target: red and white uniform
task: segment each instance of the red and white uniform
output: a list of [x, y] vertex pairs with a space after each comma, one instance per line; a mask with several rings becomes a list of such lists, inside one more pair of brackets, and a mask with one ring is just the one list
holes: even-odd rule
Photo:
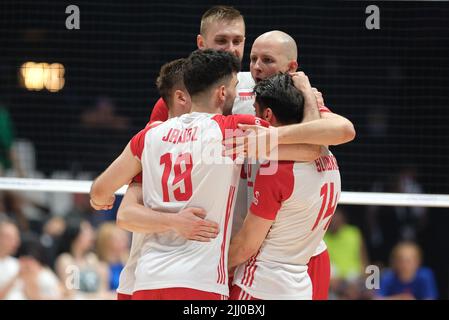
[[252, 77], [250, 72], [240, 72], [237, 74], [238, 82], [236, 89], [236, 98], [235, 98], [232, 110], [232, 114], [246, 114], [255, 115], [254, 102], [255, 98], [253, 90], [255, 85], [255, 81]]
[[146, 234], [134, 232], [132, 234], [131, 246], [129, 256], [125, 266], [122, 270], [120, 274], [119, 283], [117, 290], [119, 300], [131, 299], [131, 295], [132, 295], [134, 291], [135, 279], [135, 271], [140, 254], [140, 250], [142, 246], [145, 235]]
[[146, 234], [140, 252], [140, 257], [136, 265], [134, 292], [138, 291], [168, 288], [189, 288], [228, 296], [227, 271], [227, 258], [232, 220], [232, 214], [241, 166], [231, 159], [222, 156], [222, 143], [226, 129], [237, 129], [238, 123], [269, 125], [264, 121], [249, 115], [226, 116], [195, 112], [171, 119], [156, 126], [149, 126], [131, 139], [131, 149], [134, 155], [141, 159], [143, 182], [143, 199], [145, 206], [158, 210], [177, 212], [187, 207], [202, 207], [207, 213], [206, 219], [217, 222], [220, 228], [218, 237], [209, 242], [188, 241], [173, 231], [157, 234]]
[[[232, 114], [246, 114], [255, 115], [254, 100], [254, 95], [253, 90], [255, 83], [250, 73], [251, 72], [239, 72], [237, 75], [238, 83], [236, 89], [236, 97], [233, 105]], [[152, 112], [150, 116], [150, 122], [157, 121], [166, 121], [168, 118], [168, 109], [165, 103], [161, 97], [154, 106]]]
[[[240, 229], [253, 200], [253, 189], [257, 172], [258, 172], [261, 163], [249, 163], [250, 160], [246, 160], [242, 168], [241, 174], [239, 182], [239, 191], [237, 197], [234, 214], [234, 222], [232, 232], [233, 235]], [[317, 256], [324, 252], [327, 248], [327, 247], [324, 241], [321, 241], [315, 251], [313, 256]], [[322, 106], [319, 109], [320, 113], [332, 112], [326, 106]], [[252, 103], [254, 103], [255, 96], [252, 96]]]
[[239, 266], [236, 270], [233, 283], [251, 296], [260, 299], [312, 299], [312, 283], [307, 271], [307, 265], [320, 244], [334, 212], [341, 192], [340, 176], [336, 160], [329, 150], [323, 148], [323, 155], [314, 162], [300, 163], [287, 161], [278, 163], [278, 171], [273, 175], [263, 175], [258, 172], [254, 187], [254, 198], [250, 209], [252, 213], [266, 219], [275, 220], [258, 253], [246, 263]]
[[[130, 300], [134, 291], [135, 277], [135, 269], [137, 265], [137, 261], [140, 256], [140, 250], [144, 239], [146, 235], [142, 233], [132, 232], [131, 246], [129, 256], [125, 265], [120, 274], [119, 281], [119, 285], [116, 291], [118, 300]], [[142, 183], [142, 175], [141, 173], [134, 177], [133, 181], [138, 183]], [[157, 121], [150, 121], [147, 125], [147, 127], [154, 126], [161, 123]]]

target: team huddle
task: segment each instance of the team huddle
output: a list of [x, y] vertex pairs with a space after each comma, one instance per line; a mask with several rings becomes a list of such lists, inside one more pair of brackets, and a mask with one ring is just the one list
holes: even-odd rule
[[118, 299], [150, 299], [154, 300], [197, 299], [217, 300], [226, 299], [326, 299], [330, 278], [330, 263], [323, 237], [335, 211], [341, 191], [340, 176], [337, 161], [327, 147], [352, 141], [355, 134], [352, 122], [332, 112], [325, 106], [321, 93], [311, 85], [307, 76], [298, 70], [296, 43], [292, 37], [282, 31], [270, 31], [259, 36], [252, 45], [250, 57], [250, 72], [240, 72], [245, 38], [245, 24], [241, 13], [232, 7], [215, 6], [204, 13], [197, 41], [198, 49], [185, 58], [174, 60], [162, 66], [156, 83], [161, 97], [154, 107], [148, 125], [133, 137], [118, 158], [94, 181], [91, 191], [91, 205], [98, 210], [110, 209], [115, 201], [114, 193], [124, 185], [130, 184], [117, 213], [117, 226], [132, 232], [130, 256], [120, 276]]

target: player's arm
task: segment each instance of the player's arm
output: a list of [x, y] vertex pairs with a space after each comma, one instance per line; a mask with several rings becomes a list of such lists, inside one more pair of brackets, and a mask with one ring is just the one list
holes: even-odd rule
[[[291, 74], [293, 82], [296, 88], [302, 91], [304, 98], [303, 123], [315, 120], [320, 119], [320, 112], [318, 107], [322, 100], [322, 96], [319, 91], [311, 87], [307, 77], [303, 72], [297, 72]], [[269, 160], [289, 160], [307, 162], [317, 159], [321, 153], [321, 145], [303, 144], [291, 144], [289, 145], [279, 145], [277, 157], [269, 157]]]
[[249, 210], [242, 227], [232, 239], [229, 251], [229, 255], [228, 268], [231, 269], [236, 266], [245, 262], [258, 252], [265, 238], [273, 223], [273, 220], [265, 219], [254, 214]]
[[159, 233], [171, 230], [176, 232], [186, 239], [207, 242], [216, 237], [219, 231], [219, 227], [217, 223], [204, 219], [206, 215], [205, 209], [191, 207], [181, 210], [178, 214], [174, 213], [167, 213], [154, 210], [143, 205], [142, 190], [141, 184], [133, 182], [129, 186], [123, 198], [117, 214], [117, 225], [121, 228], [131, 232], [146, 233]]
[[[292, 194], [294, 182], [293, 171], [293, 163], [284, 163], [279, 165], [276, 172], [272, 175], [267, 175], [262, 172], [262, 166], [259, 170], [256, 176], [253, 193], [254, 193], [254, 199], [249, 210], [242, 227], [236, 235], [231, 240], [231, 244], [229, 254], [229, 268], [231, 271], [233, 267], [246, 261], [251, 257], [258, 252], [272, 225], [282, 205], [283, 201], [287, 200]], [[263, 166], [270, 166], [269, 162]]]
[[[253, 141], [272, 141], [275, 143], [270, 145], [270, 150], [272, 150], [277, 146], [285, 144], [308, 144], [325, 146], [332, 145], [338, 145], [353, 140], [355, 136], [355, 131], [351, 122], [344, 117], [334, 114], [323, 115], [323, 118], [304, 123], [290, 125], [279, 127], [269, 127], [269, 128], [253, 125], [239, 124], [239, 128], [245, 131], [250, 130], [255, 131], [256, 140], [253, 135]], [[247, 141], [241, 139], [234, 143], [234, 150], [248, 150]], [[230, 144], [231, 142], [225, 142]]]
[[339, 145], [350, 141], [355, 138], [355, 132], [353, 124], [347, 119], [339, 115], [329, 112], [325, 112], [317, 113], [316, 111], [320, 109], [324, 109], [324, 101], [320, 92], [312, 87], [308, 78], [303, 72], [297, 72], [292, 75], [292, 79], [295, 87], [303, 93], [304, 99], [304, 119], [302, 123], [288, 126], [280, 127], [278, 131], [279, 139], [279, 144], [285, 144], [304, 143], [316, 145]]
[[115, 198], [114, 194], [118, 189], [127, 184], [139, 173], [140, 173], [142, 169], [140, 161], [134, 156], [131, 150], [130, 143], [128, 144], [120, 155], [113, 162], [92, 184], [90, 193], [91, 201], [91, 205], [97, 210], [109, 209], [112, 208]]
[[[278, 127], [264, 127], [246, 124], [239, 124], [239, 128], [243, 130], [254, 130], [257, 138], [252, 141], [273, 141], [276, 142], [266, 149], [269, 151], [277, 147], [277, 152], [269, 154], [266, 158], [272, 160], [310, 161], [315, 159], [319, 156], [321, 146], [336, 145], [342, 144], [351, 141], [355, 138], [355, 132], [353, 124], [347, 119], [328, 110], [324, 105], [321, 94], [318, 90], [311, 88], [306, 76], [302, 73], [302, 78], [298, 76], [294, 77], [298, 87], [305, 92], [305, 102], [306, 110], [311, 110], [306, 118], [314, 120], [286, 126]], [[234, 144], [233, 151], [237, 153], [242, 150], [248, 150], [248, 146], [245, 140], [242, 139]], [[313, 110], [317, 108], [317, 102], [323, 104], [317, 109], [321, 110], [319, 119]], [[285, 145], [299, 145], [294, 147], [285, 147]], [[228, 149], [227, 154], [233, 153]], [[229, 142], [225, 143], [229, 146]]]
[[288, 144], [284, 145], [279, 145], [276, 153], [271, 152], [268, 156], [268, 160], [280, 160], [278, 161], [288, 160], [302, 162], [307, 162], [315, 160], [320, 157], [321, 151], [321, 146], [308, 144]]
[[303, 118], [302, 122], [306, 122], [314, 120], [320, 119], [320, 112], [318, 108], [319, 103], [317, 93], [318, 91], [315, 92], [311, 86], [308, 77], [302, 72], [295, 72], [290, 74], [294, 85], [302, 94], [304, 99]]

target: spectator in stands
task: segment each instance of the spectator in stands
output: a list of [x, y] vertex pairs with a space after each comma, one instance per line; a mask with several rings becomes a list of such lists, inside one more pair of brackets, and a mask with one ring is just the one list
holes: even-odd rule
[[100, 260], [106, 263], [109, 268], [109, 289], [114, 291], [118, 288], [120, 272], [121, 272], [126, 262], [129, 255], [129, 238], [127, 232], [117, 227], [115, 223], [107, 222], [101, 225], [98, 231], [98, 235], [96, 247], [96, 251]]
[[88, 221], [75, 219], [72, 221], [68, 221], [60, 242], [61, 244], [61, 255], [57, 258], [55, 268], [60, 279], [64, 285], [65, 293], [65, 297], [69, 299], [101, 299], [114, 298], [109, 294], [108, 285], [109, 273], [106, 265], [99, 260], [96, 254], [91, 251], [95, 241], [95, 232], [91, 225]]
[[8, 218], [6, 211], [4, 196], [4, 193], [2, 192], [0, 192], [0, 221], [2, 221]]
[[[423, 207], [394, 207], [394, 208], [398, 222], [400, 232], [401, 240], [416, 241], [424, 234], [428, 224], [427, 208]], [[409, 165], [403, 167], [399, 172], [395, 183], [393, 192], [406, 193], [415, 193], [419, 194], [424, 192], [423, 188], [417, 178], [417, 169], [414, 167]]]
[[26, 199], [21, 194], [14, 192], [6, 191], [2, 194], [4, 210], [4, 214], [15, 223], [16, 223], [19, 228], [22, 232], [28, 231], [30, 229], [30, 225], [27, 217], [26, 217], [24, 208]]
[[40, 241], [44, 248], [46, 252], [46, 256], [48, 260], [48, 266], [54, 266], [60, 247], [60, 241], [66, 227], [66, 222], [62, 217], [58, 216], [53, 216], [44, 222], [41, 234], [40, 235]]
[[368, 264], [368, 259], [362, 235], [359, 229], [355, 226], [347, 224], [345, 214], [340, 207], [335, 212], [328, 230], [324, 238], [328, 248], [331, 264], [331, 284], [330, 282], [331, 297], [346, 299], [357, 299], [362, 298], [364, 273], [365, 269]]
[[4, 171], [10, 169], [14, 169], [15, 175], [21, 177], [24, 175], [22, 170], [16, 154], [12, 147], [14, 140], [14, 133], [13, 126], [8, 110], [0, 104], [0, 176], [4, 176]]
[[20, 244], [20, 238], [19, 231], [16, 225], [9, 220], [5, 219], [0, 220], [0, 300], [7, 299], [13, 299], [13, 293], [17, 285], [17, 280], [19, 276], [20, 267], [18, 259], [14, 257]]
[[380, 284], [380, 288], [377, 293], [380, 298], [403, 300], [416, 299], [438, 299], [438, 293], [433, 272], [431, 269], [421, 266], [422, 257], [420, 248], [414, 242], [401, 242], [393, 248], [391, 256], [391, 269], [385, 270], [382, 274]]
[[110, 163], [116, 157], [117, 153], [121, 152], [120, 146], [126, 144], [129, 138], [130, 122], [128, 118], [123, 116], [118, 113], [115, 103], [109, 97], [99, 97], [94, 107], [90, 107], [81, 114], [80, 133], [80, 137], [86, 137], [86, 143], [82, 145], [82, 150], [79, 150], [79, 154], [83, 157], [79, 159], [82, 164], [82, 169], [96, 172], [103, 170], [105, 164]]
[[90, 202], [90, 198], [88, 194], [76, 193], [78, 194], [74, 194], [74, 205], [72, 210], [68, 215], [69, 218], [87, 220], [94, 228], [98, 229], [101, 224], [107, 221], [111, 222], [115, 222], [116, 215], [116, 211], [121, 202], [121, 196], [117, 196], [116, 201], [113, 209], [105, 211], [96, 211], [91, 207]]
[[53, 271], [48, 266], [44, 247], [41, 245], [38, 237], [29, 235], [27, 238], [22, 241], [22, 245], [19, 250], [19, 260], [20, 270], [18, 275], [17, 284], [11, 298], [19, 300], [57, 300], [62, 299], [63, 288], [61, 283]]

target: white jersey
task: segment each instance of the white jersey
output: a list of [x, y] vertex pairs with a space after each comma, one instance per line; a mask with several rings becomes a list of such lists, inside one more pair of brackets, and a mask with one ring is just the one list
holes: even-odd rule
[[137, 264], [138, 259], [140, 256], [140, 251], [146, 234], [133, 232], [132, 235], [131, 246], [129, 256], [125, 266], [121, 271], [119, 281], [119, 285], [116, 291], [121, 294], [130, 295], [134, 292], [135, 276], [135, 271]]
[[273, 175], [262, 175], [259, 169], [254, 187], [254, 198], [250, 209], [253, 214], [275, 221], [272, 226], [258, 253], [244, 264], [238, 266], [235, 273], [234, 284], [240, 287], [251, 296], [261, 299], [312, 299], [312, 284], [307, 272], [307, 264], [318, 248], [328, 227], [337, 204], [341, 191], [340, 175], [335, 157], [328, 150], [323, 148], [323, 155], [314, 162], [300, 163], [288, 161], [278, 163], [278, 171]]
[[[253, 188], [255, 181], [256, 173], [258, 172], [260, 165], [259, 163], [249, 163], [250, 160], [245, 160], [240, 177], [239, 184], [239, 190], [237, 196], [234, 213], [233, 212], [234, 221], [232, 229], [232, 235], [236, 234], [241, 227], [253, 200]], [[251, 90], [245, 90], [241, 88], [242, 92], [242, 98], [246, 96], [251, 97], [246, 100], [242, 99], [241, 105], [246, 107], [236, 107], [238, 102], [237, 97], [233, 108], [233, 114], [236, 114], [244, 110], [255, 112], [255, 109], [250, 109], [250, 105], [253, 106], [255, 98], [254, 94], [248, 95], [244, 92], [253, 92], [255, 84], [250, 72], [240, 72], [239, 82], [241, 78], [244, 84], [248, 84], [242, 87], [252, 86]], [[313, 255], [313, 256], [317, 256], [328, 249], [323, 239], [317, 247]], [[331, 112], [326, 106], [320, 106], [319, 109], [320, 113]], [[245, 105], [244, 101], [248, 101]]]
[[[4, 289], [20, 272], [20, 267], [18, 259], [14, 257], [8, 256], [0, 259], [0, 290]], [[16, 282], [8, 293], [4, 298], [6, 300], [15, 300], [15, 292], [21, 291], [21, 285], [16, 280]]]
[[224, 116], [197, 112], [170, 119], [163, 123], [145, 128], [131, 140], [131, 151], [141, 159], [143, 183], [142, 187], [144, 205], [153, 209], [177, 213], [185, 207], [202, 207], [207, 213], [206, 219], [219, 223], [220, 233], [216, 238], [209, 242], [188, 241], [173, 231], [156, 234], [145, 234], [136, 268], [134, 291], [178, 287], [182, 287], [228, 295], [227, 257], [230, 237], [230, 227], [232, 223], [232, 215], [240, 168], [233, 160], [222, 156], [222, 143], [226, 129], [236, 129], [239, 123], [269, 125], [251, 115]]
[[[260, 167], [260, 163], [249, 163], [250, 160], [246, 160], [242, 167], [239, 182], [239, 186], [233, 217], [232, 236], [236, 234], [241, 228], [254, 197], [254, 185], [257, 173]], [[314, 252], [312, 256], [317, 256], [324, 252], [328, 248], [323, 240], [321, 240]]]
[[252, 77], [250, 72], [239, 72], [237, 75], [238, 83], [236, 89], [236, 97], [233, 106], [232, 110], [232, 114], [246, 114], [255, 115], [255, 111], [254, 104], [255, 99], [253, 91], [255, 85], [255, 81]]
[[[254, 96], [253, 91], [255, 84], [250, 72], [240, 72], [237, 74], [238, 82], [236, 92], [236, 96], [232, 111], [233, 114], [244, 114], [255, 115], [254, 102]], [[135, 278], [135, 267], [140, 254], [140, 247], [138, 247], [142, 241], [143, 235], [133, 233], [129, 258], [125, 266], [120, 275], [119, 286], [117, 290], [118, 293], [131, 295], [133, 291]], [[237, 200], [237, 203], [242, 204], [247, 201], [247, 192], [246, 187], [240, 189], [238, 193], [238, 197], [242, 197], [246, 200]], [[245, 216], [248, 207], [244, 204], [243, 209]], [[242, 226], [239, 222], [235, 225]]]

